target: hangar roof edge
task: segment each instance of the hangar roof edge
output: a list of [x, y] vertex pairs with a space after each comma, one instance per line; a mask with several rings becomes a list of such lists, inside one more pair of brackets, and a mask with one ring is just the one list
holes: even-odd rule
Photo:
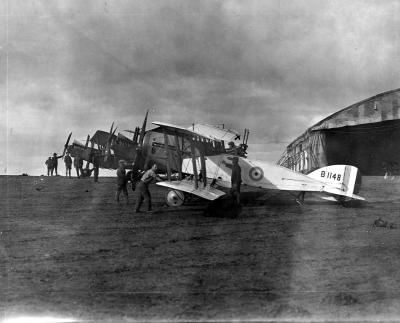
[[[364, 106], [363, 105], [368, 102], [373, 101], [394, 93], [399, 92], [400, 97], [400, 88], [387, 91], [375, 95], [360, 101], [350, 105], [332, 114], [318, 122], [309, 128], [303, 133], [294, 140], [287, 146], [288, 148], [295, 145], [311, 132], [325, 129], [355, 125], [357, 123], [351, 124], [348, 123], [344, 124], [338, 124], [336, 127], [331, 124], [328, 125], [328, 122], [333, 119], [339, 115], [344, 113], [356, 107]], [[371, 121], [366, 123], [374, 122], [370, 119], [365, 119]]]

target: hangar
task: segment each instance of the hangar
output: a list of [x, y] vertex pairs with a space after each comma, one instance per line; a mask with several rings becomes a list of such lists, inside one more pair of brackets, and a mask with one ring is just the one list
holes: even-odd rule
[[383, 175], [388, 168], [393, 174], [399, 174], [400, 150], [400, 117], [399, 113], [400, 95], [400, 89], [395, 89], [374, 96], [343, 109], [322, 120], [308, 129], [288, 146], [277, 163], [283, 166], [306, 174], [323, 166], [337, 164], [348, 164], [358, 167], [363, 175]]

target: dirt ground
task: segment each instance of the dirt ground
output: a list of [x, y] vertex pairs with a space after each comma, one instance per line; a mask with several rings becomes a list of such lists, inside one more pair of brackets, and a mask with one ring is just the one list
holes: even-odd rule
[[[308, 195], [304, 206], [298, 206], [290, 193], [273, 192], [263, 195], [249, 191], [243, 194], [244, 205], [239, 216], [234, 217], [227, 211], [210, 214], [206, 212], [207, 202], [195, 199], [183, 207], [169, 208], [164, 206], [165, 189], [153, 185], [153, 199], [158, 210], [155, 214], [133, 214], [134, 193], [130, 191], [131, 205], [116, 204], [114, 200], [115, 178], [101, 178], [98, 184], [89, 179], [69, 179], [57, 177], [0, 176], [0, 311], [2, 319], [19, 315], [55, 315], [90, 321], [175, 320], [240, 320], [261, 319], [284, 320], [395, 320], [400, 318], [400, 188], [400, 179], [386, 180], [380, 177], [364, 177], [360, 195], [367, 198], [368, 202], [342, 206]], [[379, 217], [394, 224], [392, 229], [374, 226], [374, 221]]]

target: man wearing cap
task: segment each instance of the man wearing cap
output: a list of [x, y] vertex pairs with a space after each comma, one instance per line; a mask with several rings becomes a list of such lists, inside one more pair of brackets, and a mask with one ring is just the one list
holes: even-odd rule
[[122, 192], [126, 199], [126, 203], [128, 204], [128, 194], [126, 185], [127, 185], [126, 171], [125, 168], [126, 164], [125, 160], [120, 160], [119, 163], [119, 167], [117, 170], [117, 188], [116, 199], [117, 203], [119, 203], [119, 199], [121, 192]]
[[139, 182], [137, 187], [138, 189], [138, 193], [135, 212], [138, 213], [140, 212], [140, 208], [144, 200], [144, 202], [146, 207], [146, 211], [150, 214], [152, 206], [151, 199], [151, 195], [149, 189], [149, 185], [157, 181], [162, 181], [162, 180], [156, 173], [157, 169], [157, 165], [153, 164], [151, 168], [144, 173]]
[[241, 177], [241, 168], [238, 163], [239, 158], [237, 157], [233, 157], [232, 160], [233, 163], [231, 177], [231, 189], [230, 193], [234, 203], [238, 206], [240, 206], [240, 188], [242, 180]]

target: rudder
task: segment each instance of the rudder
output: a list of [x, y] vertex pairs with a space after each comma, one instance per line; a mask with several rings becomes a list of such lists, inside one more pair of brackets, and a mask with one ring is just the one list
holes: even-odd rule
[[361, 175], [357, 167], [349, 165], [330, 165], [318, 169], [308, 174], [308, 176], [321, 182], [326, 183], [326, 185], [323, 190], [323, 191], [337, 195], [345, 196], [356, 199], [364, 199], [356, 195], [359, 191], [361, 186]]

